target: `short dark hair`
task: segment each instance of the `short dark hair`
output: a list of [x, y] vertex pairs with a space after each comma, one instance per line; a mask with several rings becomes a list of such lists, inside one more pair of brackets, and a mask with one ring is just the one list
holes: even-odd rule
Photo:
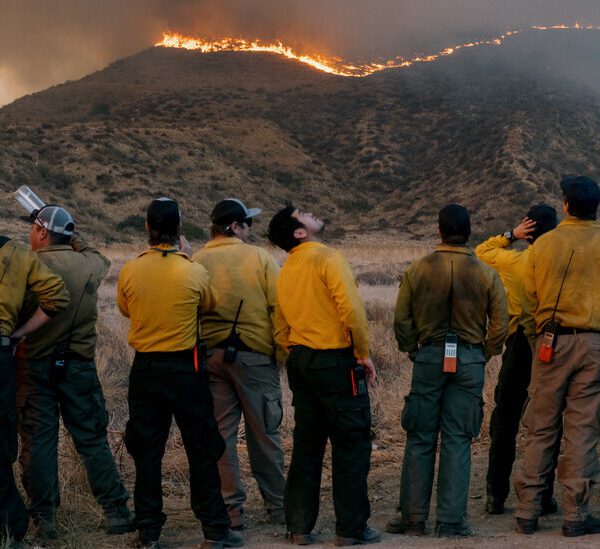
[[563, 194], [563, 199], [567, 202], [569, 214], [581, 219], [595, 220], [597, 215], [597, 210], [600, 203], [600, 190], [596, 182], [590, 178], [585, 176], [579, 176], [577, 177], [567, 177], [562, 180], [560, 184]]
[[558, 222], [556, 209], [549, 205], [542, 203], [531, 207], [527, 213], [527, 217], [536, 223], [534, 230], [530, 235], [531, 241], [532, 242], [547, 232], [556, 228]]
[[213, 223], [210, 230], [211, 232], [211, 236], [214, 238], [218, 236], [222, 236], [233, 237], [235, 234], [231, 228], [231, 223], [225, 224], [221, 224]]
[[286, 207], [278, 211], [270, 221], [268, 229], [268, 238], [270, 242], [287, 252], [289, 251], [300, 243], [294, 236], [295, 229], [305, 227], [299, 220], [292, 216], [297, 208], [289, 203]]
[[73, 237], [69, 235], [65, 235], [57, 233], [52, 231], [48, 231], [49, 239], [49, 245], [70, 245]]
[[468, 240], [471, 233], [471, 228], [469, 212], [464, 206], [457, 204], [451, 204], [446, 206], [439, 212], [438, 219], [438, 223], [442, 241], [446, 243], [457, 244], [465, 244]]
[[149, 241], [150, 245], [168, 244], [175, 244], [179, 238], [180, 226], [180, 217], [178, 203], [174, 200], [163, 198], [152, 200], [148, 208], [146, 218], [149, 229]]

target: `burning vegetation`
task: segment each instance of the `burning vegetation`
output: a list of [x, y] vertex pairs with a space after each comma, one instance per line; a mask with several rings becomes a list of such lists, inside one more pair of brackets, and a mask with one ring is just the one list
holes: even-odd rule
[[181, 48], [191, 50], [198, 50], [204, 53], [224, 51], [253, 52], [271, 52], [304, 63], [326, 73], [349, 77], [365, 77], [381, 70], [406, 68], [418, 63], [432, 62], [451, 55], [462, 49], [484, 46], [501, 46], [506, 39], [527, 32], [536, 32], [554, 30], [576, 30], [599, 31], [599, 26], [575, 24], [573, 25], [533, 26], [529, 28], [512, 30], [494, 38], [473, 41], [453, 46], [432, 54], [410, 58], [397, 57], [383, 62], [374, 62], [359, 64], [349, 64], [337, 57], [328, 57], [318, 54], [309, 55], [296, 52], [290, 47], [279, 41], [274, 43], [263, 43], [258, 40], [247, 40], [240, 38], [224, 38], [212, 41], [199, 38], [187, 37], [177, 33], [164, 33], [161, 41], [154, 45], [158, 47]]

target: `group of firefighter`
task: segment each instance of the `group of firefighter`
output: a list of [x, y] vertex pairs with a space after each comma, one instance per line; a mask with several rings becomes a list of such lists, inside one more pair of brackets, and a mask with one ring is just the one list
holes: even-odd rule
[[[95, 364], [97, 291], [110, 266], [108, 259], [77, 236], [72, 215], [60, 206], [45, 206], [30, 213], [30, 250], [0, 236], [0, 535], [19, 543], [33, 520], [33, 537], [44, 542], [58, 539], [55, 513], [60, 501], [57, 452], [60, 417], [84, 463], [92, 493], [104, 510], [108, 535], [138, 531], [137, 546], [156, 549], [166, 516], [162, 506], [161, 463], [174, 416], [188, 460], [192, 510], [203, 526], [204, 547], [243, 546], [245, 495], [236, 451], [242, 415], [250, 466], [271, 524], [286, 526], [291, 544], [307, 545], [320, 541], [313, 533], [319, 509], [321, 476], [326, 443], [330, 440], [336, 546], [378, 543], [382, 533], [367, 524], [370, 514], [367, 483], [372, 445], [369, 387], [377, 377], [370, 355], [367, 317], [351, 270], [343, 255], [322, 241], [325, 222], [290, 205], [277, 212], [268, 225], [268, 240], [289, 254], [281, 268], [267, 250], [249, 243], [252, 223], [261, 211], [233, 198], [220, 201], [211, 211], [211, 241], [194, 254], [182, 233], [180, 209], [174, 200], [160, 197], [149, 204], [145, 221], [149, 248], [121, 268], [117, 289], [117, 308], [131, 322], [127, 341], [136, 352], [130, 374], [125, 445], [135, 464], [134, 515], [127, 506], [128, 498], [107, 440], [108, 415]], [[515, 476], [517, 532], [534, 534], [540, 517], [559, 510], [553, 492], [555, 471], [564, 490], [562, 534], [569, 536], [600, 533], [600, 521], [589, 513], [590, 490], [600, 477], [597, 449], [600, 432], [600, 227], [596, 220], [600, 191], [594, 180], [581, 176], [562, 180], [564, 220], [558, 224], [554, 207], [536, 204], [515, 228], [485, 241], [473, 251], [467, 245], [471, 231], [470, 213], [463, 206], [451, 203], [438, 213], [440, 243], [433, 252], [414, 262], [403, 275], [395, 310], [394, 329], [399, 348], [413, 361], [411, 389], [405, 400], [401, 421], [406, 437], [400, 484], [399, 514], [385, 525], [389, 534], [426, 535], [439, 438], [435, 536], [469, 536], [467, 515], [472, 439], [478, 436], [483, 418], [483, 387], [486, 362], [504, 350], [491, 420], [486, 512], [504, 514], [520, 421], [527, 429], [523, 464]], [[280, 369], [285, 364], [294, 407], [293, 450], [286, 479], [279, 430], [282, 418]], [[21, 440], [19, 457], [27, 509], [15, 484], [12, 466], [17, 457], [17, 431]]]

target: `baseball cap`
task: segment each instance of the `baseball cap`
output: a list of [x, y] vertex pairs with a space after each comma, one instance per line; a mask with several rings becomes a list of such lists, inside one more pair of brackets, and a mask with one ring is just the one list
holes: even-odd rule
[[41, 208], [33, 210], [29, 216], [20, 218], [43, 227], [51, 232], [67, 236], [74, 236], [75, 223], [70, 213], [63, 208], [55, 205], [47, 205]]
[[241, 222], [254, 217], [260, 214], [262, 210], [259, 208], [252, 208], [248, 209], [243, 202], [235, 198], [227, 198], [217, 203], [211, 213], [211, 221], [216, 224], [225, 224], [237, 221]]
[[177, 202], [167, 197], [162, 197], [153, 200], [150, 204], [147, 211], [146, 220], [150, 227], [163, 233], [167, 233], [176, 231], [180, 223], [181, 216]]
[[471, 228], [470, 217], [468, 211], [464, 206], [457, 204], [450, 204], [442, 209], [439, 213], [438, 220], [439, 228], [441, 233], [446, 236], [460, 236], [458, 235], [469, 237], [471, 233]]
[[598, 206], [600, 203], [600, 190], [597, 183], [591, 178], [584, 176], [567, 177], [562, 180], [560, 184], [564, 197], [568, 203], [569, 207], [569, 213], [577, 217], [588, 218], [595, 217]]

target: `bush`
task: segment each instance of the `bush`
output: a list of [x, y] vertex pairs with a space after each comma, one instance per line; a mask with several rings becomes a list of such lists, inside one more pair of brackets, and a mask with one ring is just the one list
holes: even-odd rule
[[145, 229], [145, 218], [140, 215], [131, 215], [118, 223], [116, 227], [118, 231], [122, 232], [129, 229], [140, 232], [143, 232]]

